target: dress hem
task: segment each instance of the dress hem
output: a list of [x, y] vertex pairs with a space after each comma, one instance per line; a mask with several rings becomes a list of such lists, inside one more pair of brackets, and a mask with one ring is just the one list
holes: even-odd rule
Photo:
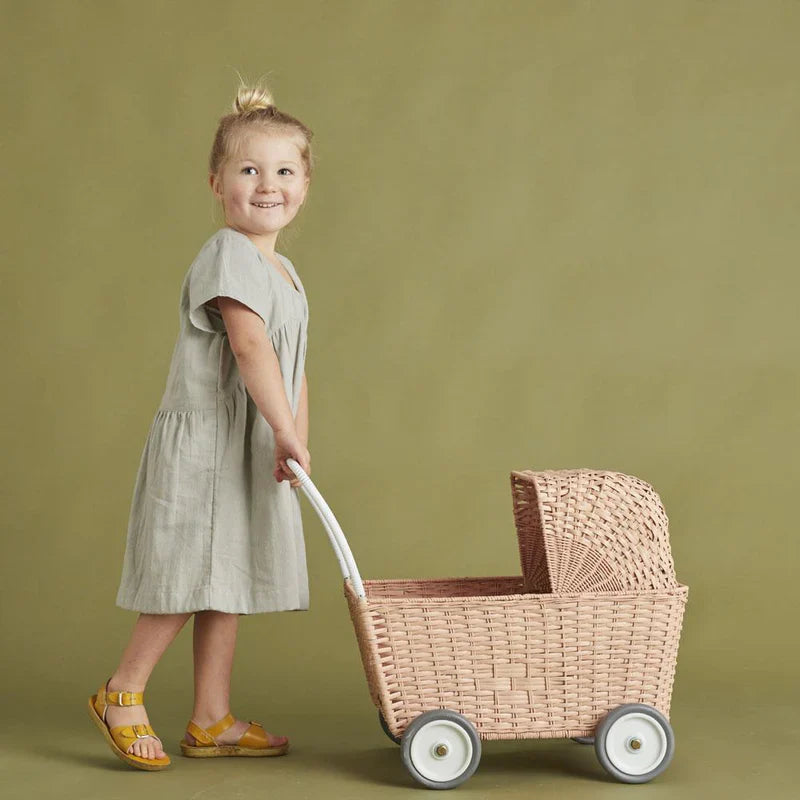
[[280, 593], [258, 593], [254, 595], [243, 593], [237, 597], [229, 598], [214, 591], [209, 586], [180, 594], [169, 591], [147, 593], [118, 591], [114, 604], [121, 609], [152, 614], [176, 614], [210, 610], [234, 614], [249, 614], [308, 610], [310, 605], [308, 591], [301, 591], [291, 600]]
[[133, 603], [128, 604], [118, 601], [114, 604], [121, 609], [140, 613], [157, 614], [168, 614], [191, 613], [210, 610], [226, 613], [244, 615], [263, 613], [271, 613], [287, 611], [309, 611], [309, 605], [295, 605], [265, 609], [257, 609], [241, 610], [230, 607], [220, 608], [205, 604], [192, 604], [188, 607], [170, 607], [167, 611], [160, 607], [148, 607]]

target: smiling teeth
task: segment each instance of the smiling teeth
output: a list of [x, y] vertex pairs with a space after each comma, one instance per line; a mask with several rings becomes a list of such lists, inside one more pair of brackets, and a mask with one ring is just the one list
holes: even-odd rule
[[264, 204], [258, 203], [254, 203], [257, 207], [264, 208], [269, 208], [274, 207], [281, 204], [276, 203]]

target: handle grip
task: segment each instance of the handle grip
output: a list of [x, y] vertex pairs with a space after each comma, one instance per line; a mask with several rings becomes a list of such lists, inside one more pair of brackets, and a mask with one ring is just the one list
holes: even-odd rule
[[297, 461], [292, 458], [287, 458], [286, 463], [298, 478], [301, 487], [323, 523], [336, 556], [345, 581], [350, 580], [356, 593], [359, 598], [364, 598], [365, 594], [361, 577], [354, 558], [346, 538], [333, 513], [310, 478]]

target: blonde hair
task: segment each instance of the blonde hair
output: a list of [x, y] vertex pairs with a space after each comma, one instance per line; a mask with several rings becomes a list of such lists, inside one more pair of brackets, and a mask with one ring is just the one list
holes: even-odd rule
[[272, 94], [266, 87], [258, 85], [248, 86], [242, 81], [233, 103], [233, 112], [221, 117], [215, 135], [209, 159], [209, 171], [216, 176], [227, 161], [236, 156], [247, 132], [255, 130], [272, 135], [283, 135], [291, 138], [298, 147], [306, 176], [310, 178], [315, 161], [311, 148], [312, 131], [296, 118], [280, 110], [275, 106]]

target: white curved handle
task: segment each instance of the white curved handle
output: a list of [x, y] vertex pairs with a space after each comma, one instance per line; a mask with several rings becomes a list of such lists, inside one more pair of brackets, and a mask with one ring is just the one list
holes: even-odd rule
[[353, 556], [345, 536], [331, 510], [309, 477], [297, 461], [288, 457], [286, 462], [298, 478], [300, 485], [323, 523], [335, 553], [345, 580], [351, 580], [357, 596], [361, 598], [365, 597], [362, 581]]

